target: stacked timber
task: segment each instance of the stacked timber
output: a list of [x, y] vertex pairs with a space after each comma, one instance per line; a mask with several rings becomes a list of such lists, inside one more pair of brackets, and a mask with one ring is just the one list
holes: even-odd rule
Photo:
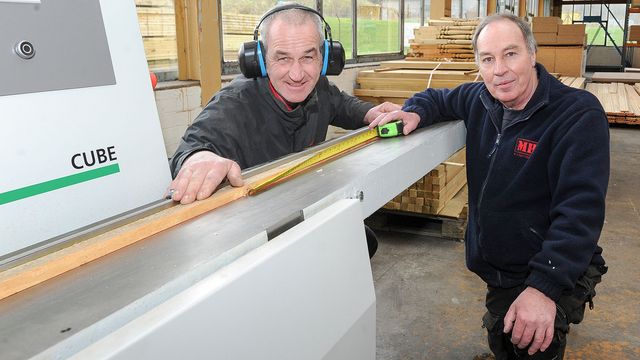
[[559, 79], [562, 83], [570, 87], [581, 89], [585, 89], [585, 81], [586, 79], [582, 77], [578, 77], [560, 76]]
[[222, 17], [222, 29], [224, 37], [223, 46], [223, 55], [225, 61], [233, 60], [237, 60], [239, 48], [245, 42], [251, 41], [253, 38], [253, 33], [256, 25], [259, 21], [261, 17], [260, 15], [241, 14], [233, 13], [223, 12]]
[[382, 62], [378, 68], [371, 70], [365, 70], [358, 73], [356, 81], [360, 88], [354, 89], [354, 94], [363, 100], [378, 104], [387, 101], [402, 105], [404, 101], [418, 92], [423, 91], [427, 88], [453, 88], [466, 82], [482, 81], [475, 64], [471, 62], [453, 62], [411, 61], [401, 60], [397, 61]]
[[408, 212], [449, 217], [460, 218], [466, 215], [467, 196], [466, 181], [465, 147], [450, 157], [447, 161], [439, 165], [434, 169], [384, 206], [385, 209], [398, 210]]
[[636, 125], [640, 125], [640, 83], [633, 84], [617, 83], [588, 83], [585, 89], [597, 97], [601, 103], [607, 115], [609, 123], [618, 123]]
[[450, 18], [441, 20], [429, 20], [427, 25], [414, 30], [414, 39], [409, 39], [410, 49], [406, 59], [410, 60], [451, 61], [461, 61], [465, 62], [474, 60], [474, 55], [471, 41], [475, 28], [478, 24], [479, 20], [467, 20]]
[[178, 60], [176, 40], [176, 26], [174, 4], [172, 0], [135, 0], [139, 24], [144, 46], [145, 53], [150, 71], [160, 71], [176, 68]]

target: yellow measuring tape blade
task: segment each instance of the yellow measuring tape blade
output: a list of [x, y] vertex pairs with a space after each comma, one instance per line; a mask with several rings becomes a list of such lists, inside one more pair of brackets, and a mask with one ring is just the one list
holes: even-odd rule
[[361, 133], [348, 138], [340, 142], [319, 151], [307, 159], [253, 186], [249, 191], [249, 195], [253, 195], [261, 191], [266, 189], [284, 179], [305, 171], [314, 166], [347, 151], [352, 150], [378, 137], [377, 129], [370, 129]]

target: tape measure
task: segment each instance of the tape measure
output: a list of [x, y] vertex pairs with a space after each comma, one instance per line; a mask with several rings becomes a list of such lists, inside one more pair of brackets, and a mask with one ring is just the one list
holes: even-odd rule
[[403, 134], [404, 124], [401, 120], [397, 120], [377, 127], [378, 131], [378, 136], [383, 137], [393, 137], [398, 136]]
[[265, 190], [286, 179], [309, 169], [316, 165], [327, 161], [330, 159], [354, 150], [359, 148], [373, 141], [379, 137], [390, 137], [402, 134], [402, 125], [402, 121], [396, 121], [385, 124], [374, 129], [369, 129], [319, 151], [307, 159], [255, 185], [249, 190], [248, 194], [253, 195]]

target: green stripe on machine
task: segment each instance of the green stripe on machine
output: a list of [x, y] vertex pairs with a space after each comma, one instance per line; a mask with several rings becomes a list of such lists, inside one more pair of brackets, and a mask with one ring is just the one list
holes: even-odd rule
[[106, 166], [55, 179], [13, 190], [2, 193], [0, 193], [0, 205], [12, 202], [33, 196], [56, 190], [81, 183], [120, 172], [119, 164], [116, 163], [111, 165]]

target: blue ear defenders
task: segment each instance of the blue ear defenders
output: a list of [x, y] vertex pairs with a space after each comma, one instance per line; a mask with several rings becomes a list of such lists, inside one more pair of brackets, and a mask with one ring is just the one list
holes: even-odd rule
[[263, 21], [270, 16], [278, 12], [291, 9], [298, 9], [314, 13], [324, 22], [325, 38], [321, 50], [323, 61], [321, 75], [339, 75], [344, 67], [345, 63], [345, 54], [344, 49], [339, 41], [332, 41], [331, 30], [329, 25], [318, 11], [298, 4], [290, 4], [274, 8], [265, 14], [260, 20], [254, 30], [254, 40], [241, 45], [238, 56], [240, 68], [244, 76], [248, 78], [265, 77], [267, 76], [264, 47], [258, 39], [259, 28]]

